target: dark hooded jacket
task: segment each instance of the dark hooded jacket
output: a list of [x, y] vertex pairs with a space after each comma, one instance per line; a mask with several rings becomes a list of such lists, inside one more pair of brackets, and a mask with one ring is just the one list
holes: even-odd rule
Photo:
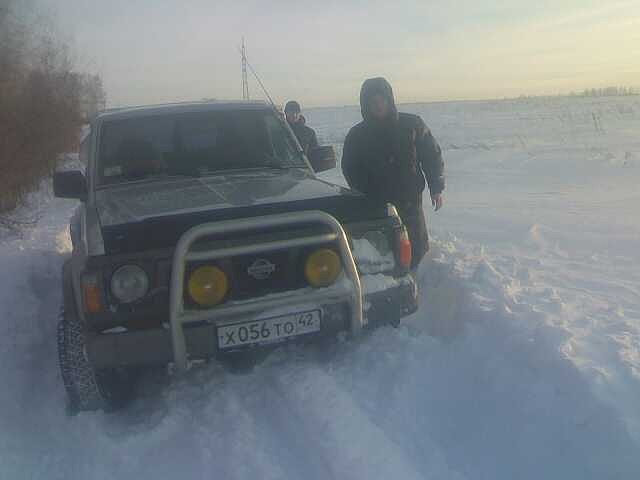
[[[397, 207], [403, 220], [408, 228], [414, 251], [414, 260], [419, 261], [428, 249], [428, 241], [422, 206], [422, 193], [427, 184], [432, 195], [440, 193], [444, 190], [444, 166], [440, 147], [420, 117], [415, 115], [397, 112], [392, 89], [388, 82], [383, 78], [373, 78], [365, 81], [361, 89], [360, 100], [363, 121], [353, 127], [349, 132], [345, 140], [342, 159], [342, 169], [345, 177], [350, 186], [377, 201], [391, 203]], [[377, 93], [386, 97], [391, 108], [388, 117], [382, 120], [375, 119], [369, 111], [370, 98]]]
[[301, 114], [298, 122], [294, 123], [289, 123], [290, 127], [294, 133], [306, 155], [312, 149], [318, 147], [318, 142], [316, 134], [314, 130], [306, 125], [306, 119]]

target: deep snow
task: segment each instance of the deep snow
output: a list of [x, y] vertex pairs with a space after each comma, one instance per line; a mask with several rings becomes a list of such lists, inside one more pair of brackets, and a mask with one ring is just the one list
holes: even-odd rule
[[[421, 309], [398, 329], [382, 328], [355, 341], [340, 339], [327, 346], [282, 348], [251, 371], [238, 373], [214, 364], [194, 371], [186, 378], [167, 385], [154, 378], [145, 379], [136, 402], [119, 414], [85, 413], [71, 418], [65, 415], [63, 390], [56, 363], [55, 326], [60, 297], [60, 266], [70, 247], [65, 225], [75, 204], [57, 199], [42, 207], [40, 223], [19, 237], [8, 233], [0, 242], [0, 380], [0, 479], [245, 478], [430, 478], [441, 479], [586, 478], [638, 478], [640, 474], [640, 220], [640, 136], [640, 100], [636, 99], [553, 99], [408, 105], [402, 109], [422, 114], [445, 149], [448, 183], [445, 209], [428, 217], [433, 250], [420, 269]], [[349, 126], [359, 120], [358, 108], [347, 107], [304, 112], [322, 140], [339, 147]], [[335, 171], [324, 176], [343, 182]]]

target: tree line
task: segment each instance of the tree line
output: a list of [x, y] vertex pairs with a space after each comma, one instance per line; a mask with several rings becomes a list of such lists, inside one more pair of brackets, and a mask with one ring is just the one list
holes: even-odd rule
[[640, 94], [640, 90], [638, 90], [633, 87], [625, 87], [610, 86], [612, 87], [586, 89], [581, 92], [573, 92], [570, 96], [595, 97], [622, 96], [631, 96]]
[[9, 211], [18, 206], [26, 194], [35, 189], [43, 178], [51, 174], [62, 153], [76, 151], [82, 126], [90, 117], [105, 106], [106, 98], [101, 78], [97, 75], [77, 71], [74, 67], [68, 46], [56, 37], [47, 26], [46, 20], [25, 13], [23, 0], [0, 0], [0, 213]]

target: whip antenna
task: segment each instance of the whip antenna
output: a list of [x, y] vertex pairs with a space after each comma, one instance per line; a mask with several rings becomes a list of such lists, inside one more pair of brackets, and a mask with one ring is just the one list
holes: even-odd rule
[[245, 44], [244, 37], [242, 37], [241, 56], [242, 54], [242, 80], [243, 100], [250, 100], [249, 93], [249, 88], [247, 74], [247, 62]]
[[257, 73], [251, 64], [248, 60], [246, 56], [246, 52], [244, 40], [243, 36], [242, 42], [242, 46], [240, 50], [242, 56], [242, 60], [243, 88], [243, 99], [248, 101], [249, 97], [247, 74], [246, 70], [247, 66], [258, 83], [260, 87], [272, 106], [277, 109], [275, 104]]
[[261, 80], [253, 68], [251, 64], [247, 61], [247, 64], [249, 68], [259, 84], [264, 93], [273, 107], [275, 107], [275, 104]]

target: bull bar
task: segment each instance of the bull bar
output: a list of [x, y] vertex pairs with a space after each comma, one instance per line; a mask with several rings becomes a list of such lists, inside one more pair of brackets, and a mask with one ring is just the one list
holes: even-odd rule
[[[188, 323], [208, 321], [218, 325], [224, 324], [220, 320], [226, 316], [248, 314], [256, 311], [285, 306], [291, 304], [291, 297], [285, 294], [249, 302], [225, 304], [205, 310], [185, 310], [184, 299], [184, 279], [187, 262], [211, 260], [229, 257], [336, 242], [342, 262], [346, 282], [337, 282], [332, 287], [320, 288], [304, 296], [304, 303], [320, 303], [337, 295], [347, 299], [350, 307], [350, 333], [357, 337], [364, 325], [362, 302], [362, 289], [357, 269], [345, 231], [337, 219], [323, 211], [304, 211], [201, 224], [186, 231], [179, 240], [173, 256], [170, 287], [170, 325], [173, 354], [175, 367], [178, 373], [187, 371], [190, 365], [186, 344], [184, 325]], [[254, 230], [301, 225], [304, 224], [320, 224], [328, 227], [329, 232], [261, 243], [219, 248], [212, 250], [204, 250], [192, 251], [193, 245], [202, 238], [226, 233], [239, 233]]]

